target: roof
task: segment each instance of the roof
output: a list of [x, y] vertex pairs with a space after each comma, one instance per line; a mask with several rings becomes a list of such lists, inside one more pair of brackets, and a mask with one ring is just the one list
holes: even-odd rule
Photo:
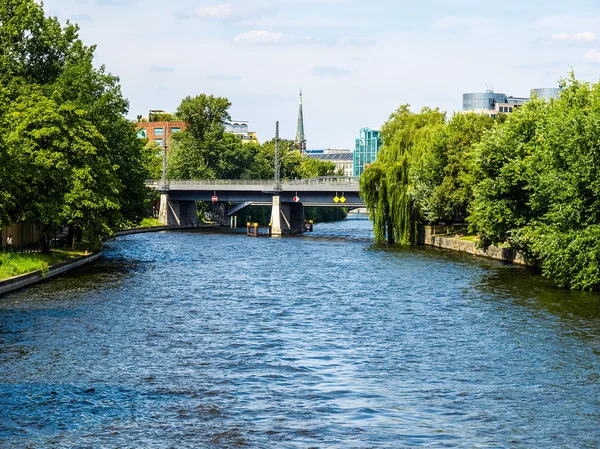
[[308, 156], [312, 158], [327, 161], [336, 162], [353, 161], [353, 153], [321, 154], [310, 154], [309, 152]]

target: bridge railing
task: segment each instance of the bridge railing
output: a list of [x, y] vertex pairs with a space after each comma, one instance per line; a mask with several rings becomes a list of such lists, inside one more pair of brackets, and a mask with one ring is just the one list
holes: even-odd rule
[[[231, 179], [210, 179], [208, 180], [172, 180], [168, 181], [168, 185], [172, 186], [199, 185], [213, 186], [226, 185], [240, 185], [249, 186], [253, 185], [262, 186], [275, 186], [275, 181], [271, 179], [267, 180]], [[358, 184], [360, 178], [356, 177], [345, 177], [339, 176], [337, 177], [324, 177], [300, 179], [288, 180], [282, 180], [281, 185], [322, 185], [353, 184]], [[163, 180], [146, 180], [147, 187], [156, 188], [163, 187]]]

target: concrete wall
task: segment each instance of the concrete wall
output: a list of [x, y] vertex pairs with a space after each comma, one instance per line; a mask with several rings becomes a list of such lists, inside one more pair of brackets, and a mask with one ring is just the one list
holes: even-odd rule
[[508, 248], [491, 246], [485, 251], [477, 248], [477, 243], [472, 241], [463, 240], [454, 237], [442, 236], [436, 235], [436, 231], [439, 232], [444, 228], [431, 226], [425, 226], [424, 239], [424, 244], [450, 250], [458, 251], [512, 263], [521, 265], [532, 266], [537, 266], [537, 262], [528, 258], [522, 253], [512, 248]]

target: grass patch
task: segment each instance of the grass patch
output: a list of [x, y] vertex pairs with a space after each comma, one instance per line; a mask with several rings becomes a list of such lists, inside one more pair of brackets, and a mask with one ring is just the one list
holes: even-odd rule
[[50, 254], [35, 253], [21, 254], [23, 253], [0, 252], [0, 280], [33, 272], [40, 270], [44, 273], [53, 265], [71, 259], [91, 254], [87, 249], [80, 248], [76, 248], [75, 252], [69, 249], [53, 249]]
[[460, 236], [459, 240], [463, 240], [467, 241], [476, 242], [478, 239], [476, 235], [469, 235], [461, 237]]
[[158, 219], [154, 218], [144, 218], [140, 224], [139, 223], [138, 228], [156, 227], [160, 226], [164, 226]]

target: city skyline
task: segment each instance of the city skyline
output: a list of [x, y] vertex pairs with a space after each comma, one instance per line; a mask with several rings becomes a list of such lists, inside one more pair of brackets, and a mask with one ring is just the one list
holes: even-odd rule
[[425, 6], [416, 1], [377, 1], [368, 6], [355, 0], [252, 2], [195, 2], [175, 0], [166, 5], [155, 0], [46, 0], [45, 13], [79, 23], [84, 44], [97, 44], [96, 62], [120, 78], [123, 92], [130, 101], [130, 119], [151, 109], [175, 110], [184, 96], [203, 93], [227, 97], [232, 103], [231, 118], [248, 120], [261, 141], [272, 138], [276, 120], [280, 121], [282, 137], [293, 139], [296, 131], [299, 89], [304, 91], [304, 116], [308, 148], [352, 148], [357, 131], [366, 126], [379, 128], [397, 107], [408, 102], [415, 111], [424, 106], [437, 107], [450, 113], [461, 110], [462, 93], [485, 91], [486, 84], [517, 96], [528, 96], [531, 87], [554, 87], [573, 67], [579, 79], [597, 81], [600, 65], [600, 50], [597, 6], [592, 1], [558, 2], [505, 2], [501, 11], [494, 4], [464, 0], [437, 0]]

